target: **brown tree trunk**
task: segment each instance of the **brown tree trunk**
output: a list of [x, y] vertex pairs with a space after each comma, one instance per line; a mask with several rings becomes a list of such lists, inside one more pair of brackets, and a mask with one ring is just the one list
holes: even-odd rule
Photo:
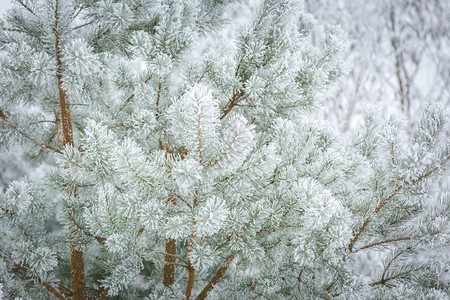
[[194, 285], [195, 279], [195, 270], [189, 260], [188, 271], [188, 282], [186, 287], [185, 296], [185, 300], [189, 300], [191, 296]]
[[79, 251], [72, 246], [71, 251], [71, 267], [72, 283], [72, 287], [73, 293], [72, 300], [86, 300], [86, 288], [84, 268], [83, 252]]
[[[172, 286], [174, 282], [175, 278], [176, 246], [176, 241], [177, 240], [168, 238], [167, 240], [166, 238], [165, 248], [165, 252], [166, 252], [164, 265], [163, 284], [168, 287]], [[174, 204], [172, 205], [176, 205], [176, 200], [172, 197], [168, 199], [168, 202]], [[161, 149], [165, 149], [164, 148], [160, 140], [160, 145]]]
[[166, 239], [165, 250], [167, 254], [165, 256], [164, 273], [163, 284], [168, 287], [172, 286], [174, 282], [175, 274], [175, 264], [176, 244], [176, 240], [172, 239]]
[[[67, 94], [63, 87], [63, 79], [62, 75], [63, 69], [61, 57], [60, 43], [59, 18], [59, 1], [56, 0], [55, 5], [55, 21], [53, 31], [55, 35], [55, 48], [57, 68], [57, 73], [56, 73], [58, 89], [62, 128], [65, 146], [73, 146], [73, 134], [70, 107]], [[71, 267], [72, 283], [73, 295], [72, 300], [86, 300], [86, 288], [84, 268], [83, 252], [76, 249], [72, 243], [70, 251]]]

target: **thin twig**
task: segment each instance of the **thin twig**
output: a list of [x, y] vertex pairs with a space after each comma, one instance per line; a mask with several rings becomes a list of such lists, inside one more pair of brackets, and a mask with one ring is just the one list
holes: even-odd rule
[[92, 21], [87, 23], [86, 23], [73, 27], [72, 30], [76, 30], [92, 24], [95, 22]]
[[[359, 238], [361, 234], [365, 229], [375, 215], [393, 198], [396, 194], [402, 190], [404, 186], [403, 185], [399, 185], [392, 193], [379, 204], [371, 215], [367, 218], [354, 236], [354, 237], [351, 241], [348, 248], [351, 253], [353, 249], [354, 245]], [[436, 166], [436, 167], [432, 169], [426, 173], [420, 176], [411, 182], [410, 184], [415, 184], [425, 179], [430, 176], [440, 168], [440, 166]]]
[[2, 27], [1, 30], [3, 31], [14, 32], [25, 33], [25, 31], [18, 29], [12, 28], [8, 28]]
[[245, 95], [244, 87], [238, 91], [234, 93], [223, 110], [220, 117], [220, 120], [224, 119], [225, 117], [233, 108], [235, 106], [242, 100], [246, 99], [249, 95], [250, 94]]
[[83, 5], [80, 5], [80, 6], [77, 12], [72, 16], [72, 20], [76, 18], [83, 9], [84, 8]]
[[[117, 113], [114, 115], [116, 115], [123, 110], [128, 103], [135, 97], [135, 95], [133, 92], [125, 101], [119, 109]], [[149, 75], [144, 82], [145, 84], [152, 79], [153, 75], [154, 74]]]
[[358, 230], [351, 241], [348, 247], [349, 251], [351, 252], [353, 251], [353, 247], [356, 242], [359, 238], [362, 233], [365, 229], [372, 219], [372, 217], [378, 213], [398, 192], [403, 189], [403, 185], [399, 185], [391, 194], [380, 203], [372, 214], [365, 220], [363, 224]]
[[17, 2], [32, 14], [36, 16], [35, 12], [28, 6], [22, 1], [21, 0], [17, 0]]
[[369, 244], [360, 248], [359, 248], [353, 252], [355, 253], [362, 250], [377, 246], [393, 242], [403, 241], [407, 241], [413, 239], [410, 237], [402, 237], [400, 238], [389, 239], [387, 240], [381, 241]]

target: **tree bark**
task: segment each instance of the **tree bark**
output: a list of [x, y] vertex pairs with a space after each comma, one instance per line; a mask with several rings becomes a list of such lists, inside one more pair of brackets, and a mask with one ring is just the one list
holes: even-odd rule
[[72, 285], [73, 295], [72, 300], [86, 300], [86, 285], [85, 280], [84, 265], [83, 252], [76, 249], [72, 245], [71, 252], [71, 265]]
[[189, 260], [188, 271], [188, 282], [186, 287], [185, 296], [185, 300], [189, 300], [191, 296], [194, 285], [195, 279], [195, 270]]
[[[62, 128], [64, 140], [64, 146], [73, 146], [73, 134], [70, 107], [67, 94], [63, 87], [63, 75], [62, 77], [63, 67], [61, 57], [59, 22], [59, 0], [56, 0], [55, 5], [55, 21], [53, 30], [55, 37], [55, 52], [57, 67], [57, 73], [56, 73], [58, 89]], [[74, 248], [76, 247], [72, 243], [70, 251], [71, 267], [72, 283], [73, 295], [72, 300], [86, 300], [86, 286], [84, 268], [83, 252]]]
[[166, 239], [165, 250], [167, 254], [165, 255], [164, 274], [163, 280], [163, 284], [168, 287], [172, 286], [174, 283], [175, 274], [176, 246], [176, 240], [172, 239], [168, 238], [170, 239]]
[[[185, 292], [185, 300], [189, 300], [192, 294], [193, 289], [196, 275], [194, 267], [193, 267], [191, 262], [190, 255], [192, 251], [196, 234], [196, 222], [194, 217], [192, 220], [192, 228], [191, 235], [190, 239], [188, 243], [187, 253], [188, 265], [188, 281]], [[193, 208], [194, 211], [197, 206], [198, 194], [198, 189], [196, 189], [194, 193]], [[201, 157], [198, 158], [201, 160]]]
[[[168, 287], [172, 286], [174, 284], [175, 276], [176, 249], [176, 241], [175, 239], [167, 238], [165, 244], [165, 252], [166, 252], [164, 265], [163, 284]], [[176, 206], [176, 202], [175, 198], [171, 197], [168, 200], [168, 202]], [[161, 142], [160, 140], [160, 149], [164, 149]]]

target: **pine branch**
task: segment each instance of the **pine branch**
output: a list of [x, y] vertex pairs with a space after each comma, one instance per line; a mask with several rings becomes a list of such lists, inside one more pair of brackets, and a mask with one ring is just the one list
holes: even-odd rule
[[233, 255], [228, 256], [225, 266], [221, 267], [214, 275], [210, 281], [204, 288], [201, 292], [197, 297], [196, 300], [204, 300], [213, 289], [216, 284], [221, 280], [232, 263], [235, 257], [234, 253]]
[[19, 129], [17, 125], [10, 121], [8, 117], [4, 114], [3, 110], [0, 109], [0, 118], [3, 120], [12, 128], [19, 134], [40, 147], [45, 150], [60, 154], [64, 154], [61, 151], [44, 142], [40, 142], [35, 139], [26, 133]]
[[403, 237], [399, 238], [395, 238], [386, 240], [373, 243], [367, 245], [357, 249], [357, 250], [354, 251], [354, 253], [358, 252], [362, 250], [377, 246], [394, 242], [412, 240], [412, 238], [410, 237]]
[[396, 165], [396, 163], [394, 153], [394, 144], [395, 143], [391, 142], [390, 150], [391, 158], [392, 165]]
[[[165, 255], [164, 259], [163, 284], [168, 287], [172, 286], [174, 284], [175, 278], [175, 265], [176, 259], [178, 256], [176, 254], [176, 239], [172, 239], [168, 238], [170, 239], [166, 239], [165, 248], [166, 253], [162, 253]], [[179, 258], [180, 259], [184, 260], [185, 259]]]
[[130, 163], [126, 154], [124, 154], [124, 158], [126, 163], [128, 167], [134, 175], [137, 178], [141, 181], [148, 185], [149, 186], [153, 188], [154, 186], [153, 184], [144, 178], [140, 175], [139, 175], [137, 171]]
[[401, 251], [392, 258], [386, 266], [383, 272], [381, 280], [384, 281], [386, 276], [387, 272], [391, 266], [394, 261], [395, 260], [399, 257], [405, 252], [412, 249], [412, 247], [408, 247]]
[[28, 11], [32, 14], [36, 16], [35, 12], [21, 0], [15, 0]]
[[218, 158], [217, 158], [213, 161], [210, 162], [205, 165], [207, 166], [213, 166], [221, 161], [226, 157], [227, 157], [230, 152], [232, 151], [233, 147], [233, 146], [237, 141], [239, 134], [240, 136], [241, 130], [240, 130], [238, 131], [237, 131], [233, 138], [233, 139], [229, 145], [226, 149], [226, 150], [221, 153]]
[[[135, 93], [132, 93], [125, 101], [119, 109], [115, 114], [114, 118], [116, 118], [118, 113], [120, 113], [126, 106], [135, 96]], [[149, 82], [152, 79], [153, 75], [152, 73], [149, 77], [148, 76], [144, 82], [145, 84]]]
[[386, 266], [382, 274], [382, 276], [380, 280], [375, 282], [370, 283], [369, 286], [385, 285], [387, 282], [395, 279], [400, 278], [407, 279], [407, 277], [403, 276], [400, 275], [400, 274], [386, 278], [386, 275], [388, 270], [394, 261], [395, 260], [399, 257], [405, 252], [412, 249], [412, 247], [408, 247], [401, 251], [392, 258]]
[[[66, 300], [66, 298], [54, 287], [48, 282], [43, 280], [39, 277], [34, 274], [32, 274], [28, 268], [23, 265], [18, 263], [14, 263], [15, 268], [19, 270], [26, 275], [29, 276], [42, 285], [59, 300]], [[0, 257], [4, 257], [4, 253], [0, 252]], [[68, 289], [66, 287], [62, 286], [64, 289]]]
[[335, 284], [335, 282], [333, 282], [326, 287], [326, 292], [329, 293], [332, 289]]
[[229, 112], [241, 101], [245, 99], [249, 96], [249, 94], [245, 94], [245, 90], [244, 92], [245, 85], [243, 88], [238, 91], [234, 93], [223, 110], [222, 111], [220, 118], [220, 120], [224, 119]]
[[[169, 287], [173, 285], [175, 280], [175, 258], [179, 257], [178, 258], [187, 263], [188, 267], [189, 266], [188, 262], [176, 255], [176, 239], [167, 238], [165, 244], [165, 249], [166, 251], [164, 259], [163, 282], [165, 286]], [[170, 156], [172, 156], [174, 151], [170, 147], [165, 148], [160, 138], [158, 143], [160, 150], [165, 151], [165, 155], [166, 159]], [[176, 205], [176, 200], [173, 196], [168, 199], [168, 203]], [[187, 204], [191, 209], [192, 207], [188, 203], [181, 198], [183, 202]], [[157, 118], [160, 117], [158, 113]]]
[[393, 277], [386, 278], [375, 282], [370, 283], [369, 286], [373, 287], [379, 285], [384, 285], [389, 281], [399, 278], [400, 277], [395, 276]]
[[297, 152], [295, 156], [290, 164], [290, 165], [294, 165], [297, 161], [300, 156], [308, 143], [310, 139], [310, 135], [308, 134], [302, 145]]
[[[150, 258], [138, 253], [135, 253], [137, 256], [145, 260], [155, 262], [161, 263], [163, 266], [167, 264], [171, 264], [170, 265], [182, 267], [188, 269], [188, 266], [186, 264], [182, 264], [174, 262], [168, 262], [160, 260], [154, 258]], [[163, 253], [162, 251], [161, 253]]]
[[12, 32], [25, 33], [25, 31], [18, 29], [12, 28], [8, 28], [2, 27], [1, 30], [3, 31]]
[[183, 202], [191, 211], [192, 209], [192, 205], [187, 202], [187, 201], [182, 198], [183, 197], [178, 196], [178, 199], [182, 201], [180, 202]]
[[161, 114], [160, 109], [159, 107], [161, 94], [162, 86], [161, 82], [159, 82], [158, 85], [158, 89], [156, 101], [156, 120], [159, 120], [160, 114]]
[[[415, 184], [430, 176], [438, 170], [440, 169], [440, 166], [438, 166], [434, 168], [426, 173], [422, 175], [416, 179], [412, 181], [412, 184]], [[448, 160], [450, 157], [447, 159]]]
[[59, 100], [61, 115], [61, 119], [63, 131], [64, 139], [64, 145], [73, 145], [73, 135], [71, 115], [70, 111], [70, 107], [67, 94], [63, 87], [63, 77], [62, 79], [63, 68], [61, 56], [60, 42], [59, 23], [59, 0], [56, 0], [55, 9], [55, 22], [53, 30], [55, 37], [55, 48], [57, 68], [57, 73], [56, 73], [58, 89], [59, 96]]
[[97, 236], [94, 235], [89, 232], [83, 228], [82, 227], [73, 217], [69, 212], [68, 214], [66, 214], [70, 222], [74, 225], [81, 231], [88, 236], [96, 240], [101, 245], [103, 245], [105, 240], [105, 238]]
[[107, 298], [108, 293], [110, 289], [110, 287], [106, 287], [108, 288], [105, 288], [103, 292], [101, 294], [99, 298], [99, 300], [106, 300]]
[[83, 5], [80, 5], [78, 11], [76, 11], [72, 17], [72, 20], [74, 20], [80, 13], [84, 8]]
[[84, 269], [84, 265], [83, 252], [72, 247], [70, 250], [71, 269], [72, 279], [72, 283], [73, 295], [72, 300], [86, 300], [86, 286]]
[[85, 27], [94, 23], [93, 21], [87, 23], [81, 24], [72, 28], [72, 31]]
[[226, 176], [221, 179], [212, 186], [214, 186], [218, 185], [218, 184], [228, 180], [240, 174], [256, 167], [262, 163], [263, 161], [261, 160], [247, 167], [232, 174]]
[[[351, 253], [353, 249], [354, 245], [359, 238], [362, 233], [375, 215], [378, 214], [381, 209], [399, 192], [403, 189], [403, 185], [399, 185], [392, 193], [379, 204], [371, 215], [367, 218], [354, 236], [350, 243], [348, 248]], [[411, 182], [411, 185], [416, 184], [432, 175], [432, 174], [438, 170], [439, 170], [440, 166], [437, 166], [426, 173], [420, 176]]]
[[[248, 230], [248, 229], [258, 216], [259, 216], [260, 212], [257, 212], [256, 214], [251, 217], [251, 218], [242, 229], [243, 231], [244, 232]], [[215, 251], [219, 250], [228, 244], [231, 240], [233, 236], [233, 234], [229, 234], [227, 237], [225, 242], [219, 245], [215, 248]], [[261, 233], [263, 231], [258, 231], [257, 234]]]
[[172, 253], [156, 250], [152, 248], [146, 248], [145, 250], [151, 251], [155, 251], [159, 253], [160, 254], [167, 256], [173, 257], [178, 259], [183, 262], [187, 265], [188, 262], [182, 257], [178, 255]]
[[349, 251], [353, 253], [353, 247], [355, 243], [356, 243], [360, 236], [367, 226], [371, 221], [373, 217], [399, 192], [403, 189], [403, 185], [399, 185], [392, 193], [379, 204], [371, 215], [365, 220], [363, 224], [358, 230], [351, 241], [348, 247]]
[[31, 276], [35, 281], [39, 283], [59, 300], [66, 300], [66, 298], [54, 287], [48, 282], [43, 280], [39, 277], [35, 275], [30, 273], [29, 269], [22, 265], [18, 263], [14, 263], [15, 267], [26, 275]]
[[287, 71], [287, 68], [285, 67], [278, 73], [277, 73], [275, 77], [267, 83], [266, 84], [264, 87], [264, 91], [265, 90], [269, 87], [281, 76]]
[[[197, 123], [197, 132], [198, 150], [198, 160], [201, 165], [203, 165], [202, 150], [202, 141], [201, 122], [201, 112], [198, 112]], [[199, 103], [198, 103], [198, 107], [200, 107]], [[197, 101], [198, 102], [198, 98]]]
[[165, 251], [164, 263], [163, 280], [163, 284], [168, 287], [172, 286], [174, 284], [175, 278], [175, 266], [176, 258], [177, 256], [175, 255], [176, 251], [176, 240], [174, 239], [167, 239], [165, 245]]
[[226, 239], [226, 241], [216, 247], [215, 250], [216, 251], [220, 250], [222, 248], [228, 244], [231, 240], [233, 236], [232, 234], [229, 234]]
[[115, 233], [118, 233], [118, 231], [114, 221], [113, 220], [111, 213], [109, 202], [108, 195], [109, 194], [105, 193], [105, 199], [106, 209], [110, 223]]
[[185, 300], [189, 300], [191, 296], [194, 285], [195, 279], [195, 271], [194, 267], [190, 264], [188, 266], [188, 281], [185, 292]]

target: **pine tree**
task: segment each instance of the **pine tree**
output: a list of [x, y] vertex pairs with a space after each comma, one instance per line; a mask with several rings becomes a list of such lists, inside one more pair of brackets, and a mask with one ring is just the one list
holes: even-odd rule
[[[322, 92], [344, 72], [339, 55], [344, 46], [345, 35], [339, 27], [329, 27], [323, 45], [312, 47], [309, 37], [315, 19], [290, 0], [262, 2], [250, 25], [241, 28], [232, 44], [217, 44], [206, 53], [197, 53], [205, 37], [212, 36], [226, 24], [224, 13], [232, 1], [89, 1], [61, 0], [19, 1], [5, 17], [0, 34], [0, 95], [1, 141], [5, 149], [20, 141], [33, 157], [45, 165], [45, 178], [16, 180], [0, 193], [0, 294], [6, 297], [80, 299], [115, 297], [121, 299], [227, 299], [392, 298], [413, 295], [420, 298], [444, 298], [450, 296], [449, 243], [450, 198], [444, 195], [438, 205], [428, 202], [434, 179], [444, 174], [450, 155], [450, 142], [441, 136], [447, 130], [444, 111], [435, 105], [428, 105], [409, 140], [401, 118], [393, 116], [384, 122], [374, 111], [366, 115], [366, 126], [349, 142], [334, 134], [330, 126], [317, 120], [317, 104]], [[357, 254], [373, 249], [388, 254], [382, 272], [362, 277]], [[145, 65], [142, 71], [136, 71], [136, 63]]]

